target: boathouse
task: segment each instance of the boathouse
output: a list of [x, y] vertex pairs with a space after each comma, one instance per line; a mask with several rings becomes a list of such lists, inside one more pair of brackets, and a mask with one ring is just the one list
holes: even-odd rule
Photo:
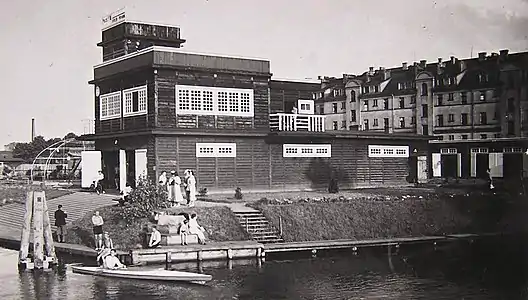
[[[101, 167], [111, 188], [116, 177], [121, 187], [127, 182], [133, 183], [140, 177], [157, 178], [162, 171], [176, 170], [181, 174], [186, 169], [194, 169], [199, 188], [205, 187], [210, 191], [233, 191], [237, 187], [247, 190], [292, 190], [326, 188], [331, 177], [338, 178], [340, 188], [405, 185], [416, 180], [427, 180], [428, 138], [412, 134], [397, 134], [332, 131], [325, 130], [325, 116], [314, 114], [313, 92], [319, 89], [319, 84], [311, 82], [272, 80], [269, 61], [264, 59], [195, 53], [181, 50], [181, 46], [184, 42], [177, 27], [154, 25], [124, 21], [102, 31], [103, 62], [94, 67], [94, 79], [89, 83], [94, 84], [95, 132], [82, 138], [95, 141], [96, 151], [83, 153], [83, 166], [92, 166], [92, 173]], [[83, 185], [90, 185], [93, 174], [84, 174]]]
[[528, 177], [528, 138], [518, 137], [514, 138], [502, 138], [482, 140], [481, 139], [471, 140], [467, 140], [431, 141], [432, 163], [432, 173], [433, 177], [451, 178], [487, 178], [487, 170], [490, 169], [491, 175], [495, 178], [500, 178], [516, 180]]

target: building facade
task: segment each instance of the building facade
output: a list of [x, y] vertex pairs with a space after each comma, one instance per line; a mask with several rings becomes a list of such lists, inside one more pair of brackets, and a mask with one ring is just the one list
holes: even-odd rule
[[[237, 187], [247, 190], [287, 190], [310, 189], [326, 187], [331, 177], [336, 177], [344, 188], [367, 186], [405, 185], [415, 181], [427, 179], [427, 138], [412, 134], [360, 133], [356, 132], [330, 132], [325, 130], [326, 116], [316, 113], [312, 96], [320, 87], [311, 82], [272, 80], [269, 60], [184, 52], [180, 48], [183, 41], [178, 35], [164, 36], [158, 45], [159, 36], [155, 32], [180, 32], [172, 27], [162, 28], [123, 22], [122, 28], [144, 28], [135, 37], [140, 47], [131, 53], [114, 48], [114, 57], [106, 59], [103, 54], [103, 63], [94, 67], [94, 78], [90, 83], [94, 85], [95, 132], [82, 138], [95, 141], [95, 150], [83, 155], [83, 175], [87, 172], [85, 166], [98, 165], [92, 172], [101, 168], [110, 182], [116, 179], [121, 187], [126, 183], [134, 184], [139, 177], [157, 178], [162, 171], [193, 169], [200, 186], [212, 191], [233, 191]], [[126, 36], [112, 35], [114, 40], [127, 41]], [[103, 41], [100, 45], [105, 44], [105, 32], [110, 29], [103, 30]], [[92, 183], [87, 175], [84, 185]], [[129, 43], [119, 43], [123, 47]]]
[[433, 136], [439, 140], [458, 140], [521, 137], [528, 136], [528, 52], [510, 54], [507, 49], [488, 55], [483, 51], [477, 58], [459, 60], [455, 56], [444, 62], [440, 57], [436, 63], [428, 63], [424, 60], [409, 65], [404, 62], [401, 67], [386, 69], [382, 67], [376, 70], [371, 66], [367, 72], [360, 75], [345, 74], [342, 78], [322, 78], [321, 89], [314, 94], [319, 112], [330, 116], [331, 121], [326, 124], [327, 130], [354, 130], [414, 133]]

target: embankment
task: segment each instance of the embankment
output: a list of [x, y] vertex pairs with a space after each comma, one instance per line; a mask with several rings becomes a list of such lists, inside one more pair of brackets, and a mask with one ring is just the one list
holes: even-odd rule
[[260, 210], [278, 230], [281, 219], [284, 240], [290, 242], [341, 239], [361, 239], [405, 237], [462, 233], [517, 232], [526, 230], [525, 216], [528, 211], [528, 205], [521, 199], [515, 200], [508, 196], [488, 195], [452, 195], [432, 193], [424, 196], [398, 196], [366, 198], [338, 198], [285, 200], [281, 201], [264, 199], [250, 205]]
[[[210, 240], [219, 241], [248, 240], [248, 236], [239, 225], [233, 212], [227, 207], [202, 207], [200, 208], [188, 208], [170, 209], [170, 214], [177, 214], [181, 212], [192, 213], [197, 213], [198, 217], [198, 222], [207, 230], [206, 235]], [[137, 248], [141, 248], [146, 230], [150, 226], [155, 224], [147, 218], [142, 218], [138, 219], [133, 222], [126, 222], [120, 218], [120, 211], [124, 208], [117, 206], [110, 206], [98, 209], [105, 222], [103, 227], [105, 231], [108, 231], [112, 239], [116, 249], [127, 250]], [[91, 219], [93, 213], [89, 213], [82, 218], [69, 224], [67, 228], [68, 233], [65, 242], [84, 245], [91, 247], [95, 246], [93, 235]]]

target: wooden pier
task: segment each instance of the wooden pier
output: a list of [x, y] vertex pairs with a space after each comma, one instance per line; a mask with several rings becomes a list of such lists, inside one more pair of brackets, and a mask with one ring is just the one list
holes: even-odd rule
[[172, 246], [167, 246], [151, 249], [135, 249], [130, 251], [131, 260], [134, 265], [157, 263], [193, 261], [212, 260], [227, 260], [245, 258], [261, 258], [264, 254], [264, 245], [254, 241], [238, 241], [236, 242], [212, 242], [206, 245]]

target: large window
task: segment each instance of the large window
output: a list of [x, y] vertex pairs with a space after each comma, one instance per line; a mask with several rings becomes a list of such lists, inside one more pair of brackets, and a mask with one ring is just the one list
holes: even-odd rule
[[130, 116], [146, 114], [147, 112], [147, 86], [136, 87], [129, 89], [123, 91], [124, 99], [124, 116]]
[[236, 157], [236, 143], [196, 143], [196, 157]]
[[368, 156], [376, 158], [375, 157], [379, 158], [380, 157], [384, 158], [409, 157], [409, 147], [407, 146], [397, 146], [377, 145], [369, 145], [368, 148]]
[[100, 120], [104, 120], [121, 117], [121, 92], [115, 92], [107, 94], [100, 96]]
[[243, 116], [252, 117], [254, 113], [254, 94], [252, 89], [247, 89], [225, 88], [197, 86], [176, 85], [176, 114], [210, 115]]
[[331, 157], [331, 144], [283, 144], [283, 157]]

